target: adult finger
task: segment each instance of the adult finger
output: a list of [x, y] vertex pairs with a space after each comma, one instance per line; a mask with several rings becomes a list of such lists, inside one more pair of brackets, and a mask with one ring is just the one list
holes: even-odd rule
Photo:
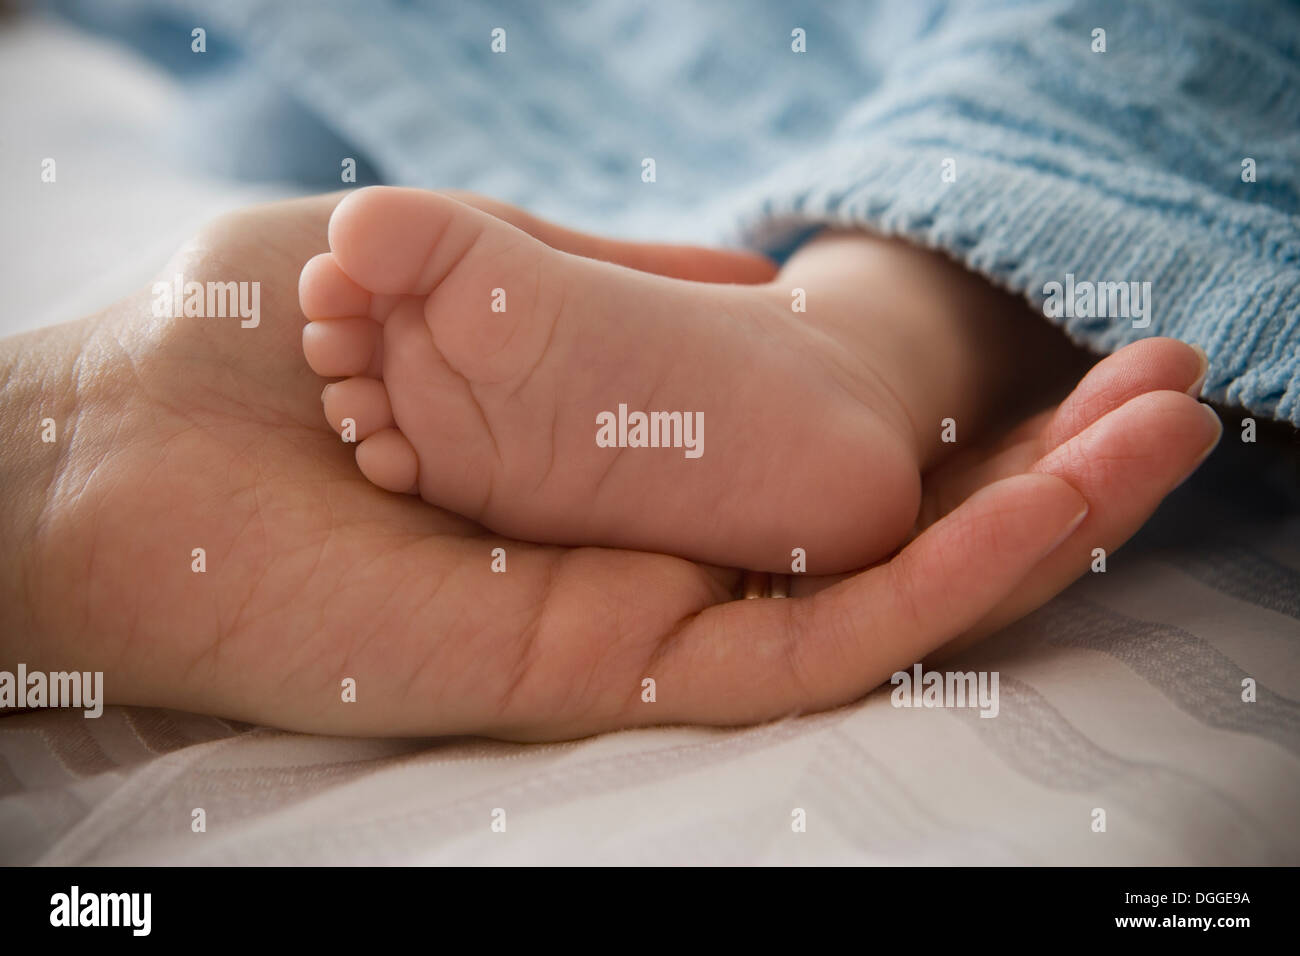
[[972, 493], [991, 482], [1029, 470], [1034, 462], [1140, 394], [1162, 390], [1197, 394], [1209, 366], [1203, 350], [1171, 338], [1155, 337], [1131, 344], [1106, 357], [1091, 368], [1067, 398], [1054, 409], [1035, 415], [1003, 437], [991, 450], [977, 447], [961, 452], [925, 476], [919, 527], [924, 527], [956, 507]]
[[1040, 563], [1010, 595], [942, 651], [944, 655], [960, 650], [1040, 606], [1087, 570], [1097, 547], [1108, 555], [1115, 551], [1147, 521], [1163, 499], [1202, 463], [1217, 444], [1223, 429], [1215, 412], [1183, 392], [1159, 391], [1139, 395], [1094, 423], [1032, 465], [1032, 472], [1055, 475], [1079, 490], [1089, 503], [1089, 516], [1062, 545]]
[[[656, 719], [742, 724], [796, 711], [822, 709], [853, 700], [977, 622], [1015, 589], [1023, 577], [1084, 519], [1086, 501], [1064, 481], [1049, 474], [1015, 476], [987, 487], [919, 536], [892, 560], [807, 598], [736, 601], [713, 606], [692, 618], [662, 643], [646, 671], [659, 685]], [[647, 713], [632, 710], [633, 719], [649, 719]]]
[[686, 245], [638, 242], [612, 239], [580, 232], [554, 224], [517, 207], [473, 193], [449, 190], [444, 194], [511, 224], [552, 247], [568, 253], [617, 264], [641, 271], [687, 280], [716, 283], [754, 284], [770, 281], [777, 273], [776, 265], [765, 257], [753, 253]]

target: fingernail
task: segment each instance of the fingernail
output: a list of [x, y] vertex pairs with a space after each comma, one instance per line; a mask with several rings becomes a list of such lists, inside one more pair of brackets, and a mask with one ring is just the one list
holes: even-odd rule
[[1192, 384], [1186, 392], [1193, 398], [1199, 398], [1202, 389], [1207, 377], [1209, 368], [1209, 359], [1207, 354], [1201, 346], [1193, 343], [1188, 343], [1191, 349], [1195, 350], [1200, 362], [1200, 371], [1193, 385]]
[[1199, 468], [1216, 448], [1221, 438], [1223, 431], [1222, 421], [1215, 410], [1209, 405], [1202, 403], [1200, 406], [1213, 421], [1215, 432], [1213, 439], [1188, 468], [1184, 476], [1174, 487], [1179, 487], [1187, 481]]
[[1089, 512], [1089, 506], [1085, 500], [1082, 508], [1062, 530], [1049, 550], [1053, 551], [1063, 543], [1076, 531], [1086, 518]]
[[1214, 437], [1197, 459], [1191, 470], [1194, 471], [1213, 452], [1220, 440], [1223, 432], [1223, 426], [1222, 421], [1213, 407], [1202, 402], [1200, 406], [1212, 421], [1214, 426]]
[[322, 403], [324, 402], [327, 394], [329, 390], [333, 387], [333, 382], [325, 386], [322, 391], [321, 395], [321, 399]]

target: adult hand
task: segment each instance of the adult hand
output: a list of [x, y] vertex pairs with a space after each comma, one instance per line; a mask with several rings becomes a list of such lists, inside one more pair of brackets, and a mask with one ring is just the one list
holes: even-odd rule
[[[11, 495], [0, 516], [8, 547], [0, 565], [2, 656], [9, 669], [103, 671], [108, 702], [188, 709], [298, 730], [343, 734], [429, 735], [475, 733], [520, 739], [557, 739], [639, 724], [749, 722], [849, 702], [946, 643], [974, 639], [1044, 602], [1085, 569], [1093, 546], [1113, 550], [1134, 532], [1218, 437], [1217, 425], [1186, 393], [1199, 373], [1197, 354], [1171, 340], [1144, 341], [1101, 362], [1058, 409], [1025, 422], [1010, 445], [970, 451], [927, 478], [920, 533], [892, 561], [840, 581], [797, 581], [794, 599], [735, 601], [740, 573], [661, 555], [592, 548], [569, 549], [500, 539], [462, 517], [374, 488], [321, 417], [318, 381], [302, 361], [296, 279], [304, 262], [325, 249], [327, 220], [339, 195], [251, 208], [217, 222], [176, 254], [163, 279], [261, 283], [261, 322], [253, 329], [233, 319], [154, 317], [148, 289], [94, 317], [0, 343], [6, 382], [0, 472]], [[766, 281], [771, 266], [750, 256], [598, 240], [560, 229], [490, 201], [460, 195], [561, 248], [647, 270], [706, 281]], [[58, 422], [58, 441], [40, 442], [40, 421]], [[643, 679], [655, 680], [655, 703], [642, 702]], [[506, 572], [493, 572], [495, 549], [504, 549]], [[344, 699], [347, 679], [355, 682], [355, 702]]]

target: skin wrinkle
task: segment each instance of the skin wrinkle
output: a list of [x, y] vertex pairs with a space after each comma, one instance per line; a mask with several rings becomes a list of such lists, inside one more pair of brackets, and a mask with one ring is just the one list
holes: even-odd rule
[[[132, 593], [132, 600], [125, 616], [127, 625], [119, 655], [119, 660], [126, 657], [132, 645], [138, 641], [141, 630], [140, 620], [141, 595], [145, 585], [143, 581]], [[85, 575], [82, 580], [93, 583], [102, 579], [95, 572], [100, 550], [99, 545], [103, 520], [103, 512], [97, 508], [91, 516]], [[97, 457], [90, 473], [81, 481], [81, 485], [70, 501], [77, 502], [83, 500], [88, 489], [92, 486], [94, 477], [111, 457], [111, 452], [109, 456]], [[96, 618], [94, 602], [89, 600], [84, 604], [80, 632], [84, 634], [95, 633], [92, 625]], [[114, 445], [123, 425], [123, 418], [115, 418], [113, 422], [113, 434], [108, 444]], [[110, 490], [121, 483], [116, 475], [108, 474], [104, 480]], [[156, 458], [151, 458], [146, 480], [160, 467], [160, 461]], [[115, 581], [114, 572], [118, 566], [109, 565], [109, 581]], [[144, 444], [146, 440], [142, 439], [137, 443], [128, 443], [125, 449], [129, 450], [136, 444]]]
[[[80, 477], [76, 490], [69, 493], [60, 488], [54, 488], [54, 496], [71, 502], [75, 502], [83, 497], [88, 489], [94, 482], [101, 469], [111, 458], [111, 454], [103, 456], [96, 456], [89, 472]], [[119, 417], [112, 422], [113, 432], [107, 443], [113, 447], [122, 428], [122, 421]], [[144, 445], [150, 441], [142, 438], [127, 442], [126, 449], [128, 451], [137, 445]], [[66, 440], [74, 446], [77, 440], [75, 435], [68, 435]], [[157, 467], [156, 463], [152, 465], [150, 475]], [[110, 475], [106, 480], [112, 481], [114, 477]]]
[[[389, 622], [385, 616], [399, 596], [397, 589], [387, 589], [378, 604], [372, 607], [367, 615], [367, 620], [370, 626], [362, 630], [360, 640], [349, 644], [340, 669], [336, 673], [346, 676], [362, 672], [353, 670], [350, 666], [354, 661], [364, 658], [366, 650], [389, 630]], [[437, 589], [432, 597], [436, 603]]]
[[[727, 295], [717, 296], [719, 318], [730, 322], [736, 339], [788, 342], [789, 336], [776, 334], [775, 327], [784, 330], [795, 328], [825, 340], [827, 345], [840, 348], [839, 344], [827, 334], [805, 323], [791, 323], [780, 309], [781, 301], [777, 300], [778, 308], [770, 314], [762, 309], [756, 309], [752, 301], [745, 301], [748, 311], [737, 313], [736, 307], [740, 302]], [[735, 484], [729, 488], [719, 487], [714, 494], [720, 496], [709, 513], [717, 521], [722, 521], [728, 501], [742, 501], [747, 494], [739, 494], [740, 489]], [[870, 413], [878, 410], [849, 388], [840, 378], [845, 370], [828, 363], [827, 367], [832, 371], [831, 381], [856, 405], [861, 405]], [[701, 293], [716, 291], [716, 287], [704, 284]], [[761, 495], [763, 488], [755, 488], [748, 494]], [[761, 288], [775, 288], [770, 283]], [[807, 354], [816, 354], [814, 349]], [[657, 387], [663, 386], [662, 379]], [[645, 408], [653, 407], [646, 403]]]
[[[861, 619], [853, 620], [847, 629], [843, 625], [815, 632], [809, 626], [816, 618], [813, 612], [814, 605], [803, 609], [793, 599], [783, 599], [776, 613], [784, 617], [783, 639], [779, 641], [790, 679], [796, 689], [793, 696], [802, 701], [815, 701], [824, 699], [824, 691], [819, 691], [815, 680], [810, 678], [810, 668], [803, 663], [811, 658], [811, 651], [828, 641], [835, 650], [822, 656], [823, 660], [829, 659], [840, 662], [842, 667], [851, 668], [861, 654], [863, 628]], [[870, 684], [862, 687], [859, 697], [869, 693], [873, 688]]]
[[[263, 574], [254, 576], [242, 599], [234, 610], [227, 624], [222, 623], [220, 610], [217, 615], [217, 625], [214, 631], [212, 643], [203, 656], [211, 656], [214, 668], [219, 665], [224, 637], [238, 633], [247, 608], [256, 596], [265, 578], [266, 565], [263, 565]], [[254, 496], [253, 512], [246, 517], [244, 522], [235, 532], [226, 551], [228, 556], [238, 553], [240, 541], [254, 520], [260, 520], [256, 483], [251, 489]], [[273, 602], [266, 614], [272, 614], [277, 608]], [[265, 522], [260, 522], [263, 534], [265, 540]], [[216, 607], [221, 608], [222, 604], [218, 602]], [[251, 490], [246, 487], [244, 491]]]
[[[331, 618], [330, 609], [333, 602], [339, 599], [343, 586], [341, 582], [345, 580], [350, 569], [340, 567], [339, 574], [324, 590], [326, 598], [317, 605], [317, 618], [315, 631], [320, 632]], [[303, 668], [302, 663], [295, 663], [291, 660], [285, 671], [285, 676], [280, 685], [282, 689], [289, 678], [301, 675]], [[300, 648], [297, 657], [312, 656], [317, 652], [314, 645], [305, 641]], [[309, 590], [312, 579], [318, 574], [315, 568], [305, 576], [298, 591], [303, 592]], [[326, 538], [316, 550], [318, 555], [323, 555], [330, 539], [336, 536], [332, 529], [327, 533]]]
[[[114, 330], [113, 335], [115, 343], [118, 347], [117, 351], [130, 365], [136, 389], [145, 399], [145, 407], [156, 419], [160, 410], [186, 422], [188, 428], [199, 428], [206, 434], [210, 432], [194, 420], [195, 406], [190, 395], [190, 400], [185, 406], [173, 404], [167, 391], [160, 394], [150, 389], [147, 384], [148, 376], [141, 373], [136, 360]], [[222, 397], [220, 404], [237, 404], [246, 411], [256, 408], [231, 399], [228, 395]], [[243, 422], [230, 415], [232, 425], [246, 426], [247, 414]], [[124, 416], [116, 418], [119, 432]], [[214, 406], [202, 405], [203, 411], [208, 411]], [[220, 409], [218, 413], [229, 414]], [[113, 440], [116, 441], [116, 432]]]
[[[419, 647], [421, 654], [420, 662], [409, 668], [407, 681], [403, 688], [404, 695], [409, 695], [409, 690], [417, 681], [421, 679], [446, 648], [435, 641], [420, 641]], [[442, 600], [442, 593], [451, 588], [453, 593], [457, 593], [455, 586], [461, 575], [467, 574], [467, 566], [462, 565], [458, 568], [453, 568], [444, 575], [439, 576], [438, 583], [433, 592], [421, 599], [419, 607], [424, 610]], [[464, 640], [465, 645], [473, 645], [483, 633], [480, 631]], [[464, 613], [454, 622], [459, 624], [460, 619], [469, 617], [469, 613]]]
[[[61, 497], [60, 489], [65, 480], [71, 449], [76, 442], [77, 428], [68, 429], [65, 423], [65, 441], [60, 449], [54, 475], [47, 485], [47, 500], [41, 513], [49, 513], [53, 511], [55, 502]], [[83, 402], [79, 399], [84, 390], [82, 383], [82, 374], [79, 367], [84, 355], [84, 343], [83, 349], [79, 351], [73, 366], [70, 389], [73, 397], [72, 402], [71, 420], [79, 424], [81, 415], [84, 414]], [[115, 420], [115, 426], [120, 428], [121, 418]]]
[[[611, 667], [617, 656], [612, 653], [585, 658], [581, 684], [576, 686], [571, 679], [568, 684], [576, 689], [570, 691], [566, 701], [578, 701], [576, 708], [571, 704], [566, 704], [574, 713], [566, 722], [567, 726], [588, 735], [595, 733], [600, 723], [599, 714], [608, 710], [604, 697], [613, 696], [619, 699], [639, 699], [640, 680], [626, 682], [637, 692], [629, 695], [620, 689], [626, 685], [621, 681], [597, 681], [597, 675]], [[614, 612], [617, 623], [611, 633], [618, 635], [625, 634], [618, 610]], [[591, 693], [593, 685], [605, 688], [608, 694]]]
[[[712, 648], [742, 647], [752, 636], [745, 627], [745, 618], [749, 616], [749, 608], [730, 606], [741, 602], [724, 601], [717, 605], [712, 605], [688, 612], [680, 618], [653, 644], [643, 672], [650, 677], [656, 674], [707, 670], [707, 665], [701, 667], [692, 664], [691, 659]], [[788, 608], [782, 607], [782, 613], [790, 613]]]
[[[688, 611], [677, 618], [657, 640], [651, 643], [642, 672], [649, 676], [661, 672], [663, 668], [667, 667], [672, 655], [678, 653], [678, 648], [687, 632], [697, 626], [704, 612], [714, 605]], [[629, 701], [629, 706], [634, 702]]]
[[[567, 283], [563, 280], [557, 284], [559, 301], [555, 307], [546, 310], [551, 316], [546, 340], [536, 358], [527, 372], [519, 378], [518, 385], [503, 399], [503, 404], [510, 402], [527, 385], [550, 354], [557, 329], [567, 301]], [[540, 294], [542, 269], [535, 267], [535, 283], [532, 314], [528, 317], [531, 322], [536, 320], [541, 300]], [[509, 347], [519, 333], [515, 332], [510, 338], [494, 355]]]
[[[221, 392], [205, 383], [199, 383], [192, 387], [210, 396], [212, 400], [202, 405], [205, 414], [225, 416], [233, 427], [247, 427], [249, 420], [259, 420], [271, 427], [281, 428], [290, 427], [266, 417], [266, 409], [258, 405], [244, 402], [238, 397], [231, 397], [229, 391]], [[191, 413], [191, 409], [167, 405], [168, 410], [178, 415], [187, 416]], [[232, 381], [237, 396], [243, 381], [242, 377], [234, 375], [232, 370]], [[191, 387], [188, 383], [186, 389], [191, 402], [196, 396], [195, 392], [190, 391]], [[301, 427], [306, 424], [315, 424], [303, 422], [292, 427]]]
[[473, 252], [479, 245], [484, 236], [488, 231], [482, 222], [474, 220], [474, 231], [468, 242], [454, 255], [452, 261], [444, 268], [437, 271], [441, 274], [424, 279], [425, 274], [434, 269], [437, 264], [435, 254], [451, 221], [450, 217], [443, 230], [431, 245], [425, 260], [425, 265], [420, 274], [421, 281], [415, 286], [420, 291], [414, 294], [431, 299], [440, 291], [447, 280], [458, 272], [460, 266]]
[[[285, 692], [291, 681], [300, 681], [311, 664], [319, 663], [319, 648], [313, 641], [303, 641], [297, 649], [298, 653], [288, 660], [279, 677], [276, 694], [288, 697], [293, 696]], [[346, 643], [343, 648], [343, 658], [335, 668], [323, 668], [320, 673], [331, 674], [334, 680], [355, 674], [349, 666], [354, 655], [361, 648]], [[330, 616], [327, 612], [330, 606], [342, 597], [339, 588], [335, 587], [327, 592], [328, 596], [321, 603], [323, 619], [328, 620]], [[325, 701], [330, 701], [331, 687], [327, 684], [322, 687], [320, 712], [324, 713]], [[379, 614], [367, 616], [374, 628], [378, 628]], [[385, 593], [385, 604], [391, 597], [391, 591]], [[278, 607], [271, 612], [279, 611]], [[334, 686], [341, 688], [340, 684]]]
[[555, 462], [558, 437], [558, 406], [552, 403], [551, 412], [549, 451], [548, 463], [540, 479], [532, 490], [531, 494], [536, 494], [546, 482], [553, 470]]
[[[316, 561], [308, 572], [304, 584], [303, 591], [307, 591], [312, 582], [323, 577], [326, 569], [325, 552], [330, 550], [330, 546], [338, 537], [338, 528], [333, 519], [334, 513], [333, 506], [330, 506], [330, 524], [316, 551]], [[327, 598], [316, 605], [316, 626], [311, 630], [316, 633], [325, 633], [326, 611], [330, 605]], [[325, 587], [325, 593], [331, 596], [338, 592], [338, 583], [344, 573], [340, 565], [338, 574], [331, 583], [331, 587]]]
[[[512, 632], [514, 618], [523, 612], [531, 621], [541, 609], [541, 603], [529, 599], [527, 608], [520, 611], [512, 606], [504, 616], [500, 614], [486, 621], [474, 606], [462, 606], [458, 614], [446, 622], [448, 629], [457, 628], [459, 647], [474, 649], [468, 662], [469, 667], [456, 674], [445, 666], [445, 657], [451, 649], [444, 643], [430, 642], [422, 669], [426, 671], [435, 662], [440, 664], [442, 687], [465, 686], [466, 692], [458, 703], [462, 721], [467, 704], [480, 705], [486, 689], [500, 686], [499, 665], [514, 649], [520, 635]], [[476, 574], [463, 564], [458, 572], [448, 579], [447, 588], [467, 577], [472, 579]], [[491, 714], [479, 719], [492, 720]], [[454, 695], [448, 690], [449, 699]], [[454, 588], [452, 593], [461, 593]]]
[[[581, 730], [585, 735], [593, 732], [592, 715], [605, 708], [605, 698], [600, 694], [591, 692], [597, 676], [602, 670], [611, 668], [621, 660], [619, 644], [630, 645], [634, 647], [643, 643], [642, 634], [627, 627], [620, 606], [615, 605], [612, 612], [615, 624], [603, 631], [612, 636], [612, 641], [603, 654], [593, 655], [584, 659], [585, 666], [581, 685], [577, 684], [571, 679], [567, 682], [570, 690], [565, 699], [571, 709], [575, 700], [580, 704], [566, 723], [566, 727]], [[629, 696], [621, 690], [614, 694], [616, 699], [639, 700], [640, 683], [638, 679], [633, 685], [638, 692]], [[600, 682], [598, 686], [609, 688], [621, 688], [626, 685], [624, 680], [613, 679]], [[577, 552], [569, 552], [561, 555], [560, 562], [570, 560], [568, 556]], [[641, 615], [635, 615], [636, 624], [642, 624], [644, 619]], [[594, 725], [599, 725], [598, 718]]]
[[432, 662], [437, 657], [438, 647], [436, 641], [426, 641], [419, 644], [417, 648], [420, 653], [420, 658], [414, 666], [402, 668], [405, 674], [405, 680], [395, 687], [388, 689], [386, 697], [399, 700], [413, 700], [413, 689], [421, 680], [427, 672]]
[[[487, 416], [473, 386], [468, 379], [458, 373], [454, 372], [463, 383], [482, 424], [484, 431], [490, 439], [499, 469], [505, 471], [505, 464], [500, 447], [489, 424]], [[485, 487], [481, 503], [472, 518], [481, 525], [483, 515], [490, 507], [495, 487], [495, 479], [492, 472], [487, 472], [484, 476]]]
[[[424, 303], [425, 328], [429, 336], [429, 343], [436, 360], [461, 382], [476, 411], [484, 432], [489, 437], [499, 467], [504, 471], [504, 460], [500, 449], [472, 382], [449, 362], [446, 357], [438, 347], [428, 320], [428, 312], [432, 299], [432, 295]], [[493, 474], [489, 471], [484, 475], [487, 485], [482, 503], [476, 512], [474, 518], [479, 524], [482, 515], [487, 509], [490, 503], [493, 490]]]
[[[144, 581], [131, 593], [131, 603], [125, 615], [125, 628], [122, 633], [117, 656], [117, 667], [127, 670], [122, 662], [128, 661], [133, 648], [139, 644], [142, 630], [140, 610], [145, 586]], [[96, 512], [90, 541], [86, 581], [91, 582], [98, 580], [92, 576], [94, 559], [98, 557], [98, 547], [99, 535], [96, 530], [99, 525], [99, 512]], [[95, 606], [93, 601], [87, 600], [83, 606], [84, 614], [80, 633], [84, 635], [97, 633], [93, 625], [99, 623], [100, 617], [94, 613]]]
[[[79, 429], [81, 416], [84, 412], [82, 397], [78, 384], [81, 377], [80, 367], [85, 357], [87, 336], [83, 335], [78, 342], [75, 356], [72, 361], [72, 373], [68, 378], [69, 384], [63, 386], [65, 391], [64, 397], [70, 408], [69, 417], [70, 433], [65, 436], [68, 440], [60, 444], [51, 476], [33, 528], [33, 538], [39, 535], [48, 515], [53, 513], [57, 490], [61, 486], [69, 464], [71, 447]], [[42, 392], [49, 386], [42, 382]]]
[[[567, 285], [562, 280], [558, 285], [559, 302], [554, 309], [547, 309], [551, 316], [547, 339], [531, 368], [520, 379], [519, 384], [503, 399], [503, 404], [511, 402], [531, 381], [549, 354], [554, 342], [556, 332], [567, 301]], [[551, 403], [551, 435], [550, 452], [547, 465], [530, 493], [535, 494], [546, 484], [554, 466], [556, 457], [556, 440], [558, 416], [558, 403]], [[535, 269], [534, 310], [530, 319], [535, 319], [540, 296], [542, 269]], [[483, 514], [490, 502], [490, 493], [485, 499], [483, 509], [478, 513]], [[496, 442], [493, 436], [494, 447]]]
[[[251, 587], [227, 624], [222, 624], [218, 612], [218, 622], [212, 643], [196, 658], [190, 667], [195, 667], [210, 656], [215, 668], [219, 665], [223, 636], [234, 637], [242, 629], [251, 626], [252, 621], [244, 621], [244, 610], [257, 595], [259, 587], [266, 582], [268, 567], [264, 565], [262, 574], [256, 576]], [[254, 498], [253, 508], [243, 524], [235, 533], [227, 550], [228, 555], [238, 553], [240, 539], [255, 520], [260, 523], [262, 543], [269, 541], [261, 498], [265, 474], [259, 467], [259, 478], [242, 490], [253, 492]], [[275, 613], [279, 609], [273, 601], [265, 616]], [[309, 581], [313, 575], [314, 570], [309, 570], [303, 577]], [[323, 548], [316, 549], [318, 566]]]
[[411, 300], [421, 298], [420, 296], [399, 294], [383, 295], [372, 292], [368, 318], [383, 327], [402, 304]]
[[917, 577], [926, 573], [926, 569], [916, 567], [915, 552], [904, 550], [887, 564], [871, 572], [881, 584], [886, 598], [879, 603], [892, 609], [891, 621], [892, 631], [902, 633], [916, 633], [927, 619], [927, 611], [916, 604], [917, 587], [915, 583]]
[[[238, 397], [239, 389], [235, 389], [233, 398], [230, 390], [219, 392], [200, 382], [197, 386], [204, 388], [218, 399], [217, 403], [195, 403], [193, 390], [196, 384], [187, 381], [184, 388], [185, 404], [180, 404], [171, 398], [171, 393], [178, 390], [154, 390], [149, 387], [149, 376], [141, 372], [136, 358], [120, 337], [118, 330], [114, 329], [111, 333], [117, 346], [117, 353], [130, 364], [134, 383], [133, 393], [137, 393], [145, 399], [144, 405], [153, 415], [163, 412], [192, 423], [196, 406], [208, 413], [227, 414], [235, 424], [246, 425], [249, 418], [255, 417], [248, 412], [264, 413], [259, 406], [246, 404]], [[233, 367], [225, 363], [222, 356], [214, 350], [214, 354], [232, 380], [238, 383], [244, 381], [244, 376], [235, 374]], [[234, 405], [245, 413], [241, 420], [221, 407]], [[211, 361], [213, 356], [205, 355], [203, 360]]]
[[547, 558], [547, 572], [538, 599], [532, 603], [531, 620], [516, 640], [520, 642], [515, 673], [497, 698], [497, 713], [503, 715], [510, 712], [520, 688], [529, 676], [536, 663], [536, 654], [549, 607], [553, 604], [556, 583], [560, 575], [560, 567], [564, 558]]
[[[610, 476], [621, 461], [632, 459], [630, 447], [616, 447], [612, 449], [601, 449], [602, 452], [607, 453], [612, 450], [614, 454], [609, 456], [611, 461], [598, 476], [591, 488], [589, 495], [591, 506], [588, 513], [598, 513], [603, 507], [601, 497], [608, 485]], [[664, 385], [664, 376], [668, 373], [661, 373], [659, 380], [655, 385], [651, 386], [648, 394], [641, 404], [641, 409], [651, 409], [655, 407], [654, 402], [656, 397]]]

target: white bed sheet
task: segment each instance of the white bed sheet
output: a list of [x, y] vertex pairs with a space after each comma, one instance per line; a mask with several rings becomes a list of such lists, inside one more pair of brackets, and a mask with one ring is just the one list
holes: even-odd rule
[[[0, 306], [0, 334], [5, 335], [79, 317], [138, 288], [164, 265], [173, 250], [202, 223], [232, 208], [293, 194], [290, 189], [254, 188], [180, 173], [160, 153], [164, 125], [174, 112], [179, 95], [171, 80], [130, 54], [52, 21], [28, 16], [0, 30], [0, 145], [0, 270], [6, 291]], [[55, 182], [42, 181], [42, 164], [46, 158], [55, 160]]]

